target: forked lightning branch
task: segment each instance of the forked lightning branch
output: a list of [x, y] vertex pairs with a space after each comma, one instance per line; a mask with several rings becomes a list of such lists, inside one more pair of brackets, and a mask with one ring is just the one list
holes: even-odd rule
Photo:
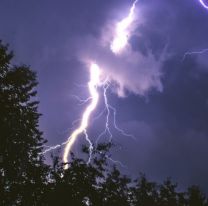
[[[48, 148], [42, 153], [44, 154], [48, 152], [58, 148], [62, 146], [65, 146], [63, 154], [63, 162], [66, 163], [68, 162], [69, 155], [71, 151], [74, 144], [77, 140], [81, 134], [84, 134], [86, 139], [89, 144], [89, 158], [88, 162], [90, 162], [93, 145], [88, 136], [87, 131], [88, 127], [90, 124], [90, 119], [93, 112], [96, 108], [98, 104], [100, 97], [98, 90], [98, 87], [103, 87], [104, 94], [104, 101], [107, 112], [106, 122], [105, 127], [105, 131], [99, 135], [97, 141], [106, 131], [109, 135], [110, 141], [112, 136], [109, 126], [109, 118], [110, 112], [113, 112], [114, 119], [113, 123], [113, 127], [119, 132], [128, 137], [134, 137], [131, 135], [127, 134], [121, 129], [117, 126], [116, 121], [116, 110], [112, 106], [108, 104], [107, 94], [107, 90], [110, 85], [107, 76], [103, 76], [102, 68], [96, 63], [96, 59], [93, 60], [91, 60], [89, 69], [90, 73], [90, 80], [88, 83], [88, 88], [90, 95], [90, 102], [84, 111], [81, 120], [79, 127], [75, 129], [64, 143], [53, 146], [45, 146]], [[132, 5], [127, 16], [116, 24], [115, 30], [113, 36], [114, 36], [109, 46], [109, 48], [113, 55], [120, 55], [126, 47], [128, 43], [128, 37], [130, 36], [129, 31], [130, 33], [130, 28], [135, 19], [135, 10], [136, 4], [138, 0], [135, 0]], [[65, 169], [68, 169], [68, 164], [65, 164]]]

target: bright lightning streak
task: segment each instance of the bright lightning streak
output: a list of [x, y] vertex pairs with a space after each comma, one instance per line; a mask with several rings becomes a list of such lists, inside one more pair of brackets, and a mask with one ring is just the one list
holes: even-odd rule
[[75, 95], [70, 95], [75, 98], [80, 102], [79, 105], [82, 105], [88, 102], [93, 98], [91, 97], [86, 98], [88, 99], [81, 99], [79, 96]]
[[136, 4], [138, 0], [135, 0], [131, 8], [127, 17], [122, 20], [118, 23], [117, 22], [116, 29], [116, 34], [112, 42], [110, 47], [112, 52], [116, 54], [120, 53], [125, 47], [127, 45], [129, 36], [129, 28], [133, 22], [134, 20], [134, 13], [136, 5]]
[[127, 166], [125, 165], [120, 161], [112, 159], [110, 156], [106, 155], [107, 160], [108, 159], [115, 164], [118, 164], [122, 167], [127, 169]]
[[110, 129], [109, 125], [110, 123], [110, 119], [109, 121], [110, 117], [111, 111], [113, 111], [113, 125], [114, 129], [118, 131], [118, 132], [124, 136], [133, 138], [135, 141], [135, 137], [133, 135], [129, 134], [128, 134], [123, 130], [117, 126], [116, 119], [116, 115], [117, 113], [115, 108], [109, 104], [107, 96], [107, 91], [110, 85], [107, 81], [103, 87], [104, 92], [103, 93], [105, 106], [107, 111], [106, 120], [105, 129], [98, 137], [96, 141], [96, 145], [97, 145], [100, 139], [104, 134], [108, 133], [109, 135], [109, 141], [111, 141], [113, 136]]
[[[88, 84], [89, 91], [91, 95], [92, 99], [91, 102], [84, 112], [82, 118], [81, 124], [71, 135], [68, 139], [67, 142], [66, 146], [64, 150], [63, 158], [63, 162], [66, 163], [68, 162], [68, 156], [71, 149], [76, 140], [81, 133], [85, 133], [87, 140], [89, 140], [88, 136], [86, 134], [86, 128], [88, 127], [89, 123], [89, 119], [91, 114], [95, 109], [98, 103], [99, 97], [99, 95], [97, 91], [97, 86], [99, 85], [100, 81], [100, 69], [98, 65], [94, 63], [92, 63], [90, 68], [90, 72], [91, 76], [90, 81]], [[66, 164], [64, 168], [67, 169], [68, 169], [68, 165]], [[91, 144], [90, 142], [90, 146], [92, 146]]]
[[[102, 136], [107, 133], [109, 134], [110, 142], [113, 136], [110, 130], [110, 125], [109, 127], [110, 119], [110, 115], [113, 110], [113, 125], [115, 129], [123, 135], [129, 137], [135, 137], [126, 133], [116, 125], [116, 109], [109, 104], [107, 96], [107, 91], [110, 85], [110, 83], [107, 78], [104, 82], [100, 82], [100, 73], [101, 71], [98, 65], [92, 62], [90, 69], [90, 80], [88, 84], [88, 88], [90, 93], [90, 97], [85, 100], [80, 99], [79, 97], [75, 96], [82, 104], [86, 103], [89, 101], [91, 101], [85, 110], [81, 119], [80, 126], [75, 130], [73, 132], [66, 142], [61, 143], [63, 144], [58, 144], [50, 147], [46, 146], [48, 149], [41, 153], [44, 154], [48, 152], [56, 149], [65, 145], [66, 145], [64, 151], [63, 158], [63, 162], [66, 163], [68, 162], [68, 157], [72, 147], [75, 142], [80, 134], [84, 134], [86, 140], [89, 144], [89, 158], [87, 163], [90, 163], [93, 149], [93, 145], [89, 138], [87, 133], [87, 129], [89, 124], [90, 116], [97, 106], [99, 98], [99, 95], [97, 89], [98, 86], [103, 85], [103, 91], [105, 107], [105, 110], [98, 115], [95, 119], [99, 118], [107, 110], [105, 130], [97, 137], [96, 144]], [[129, 12], [128, 16], [119, 22], [117, 22], [115, 35], [112, 42], [110, 46], [111, 51], [115, 54], [119, 54], [126, 46], [128, 44], [128, 40], [131, 26], [135, 18], [134, 15], [136, 4], [138, 0], [135, 0], [132, 5]], [[114, 163], [120, 164], [120, 166], [125, 167], [121, 162], [114, 160], [109, 156], [105, 156]], [[68, 169], [68, 164], [65, 164], [64, 169]]]
[[91, 160], [92, 153], [93, 149], [93, 145], [89, 138], [86, 130], [84, 130], [85, 137], [87, 141], [89, 144], [89, 158], [87, 164], [89, 164]]
[[184, 61], [187, 56], [192, 55], [198, 55], [203, 54], [207, 52], [208, 52], [208, 48], [204, 49], [203, 49], [199, 51], [186, 52], [183, 57], [182, 61]]
[[40, 153], [41, 154], [45, 154], [53, 150], [55, 150], [67, 144], [68, 141], [66, 141], [60, 144], [58, 144], [54, 146], [44, 146], [47, 148], [49, 148]]
[[[105, 108], [94, 120], [98, 119], [99, 117], [103, 115], [105, 111], [107, 111], [105, 129], [98, 137], [96, 141], [97, 146], [98, 142], [103, 135], [107, 133], [109, 134], [109, 141], [111, 141], [113, 136], [110, 130], [110, 119], [111, 111], [113, 111], [113, 127], [119, 132], [123, 135], [127, 137], [131, 137], [135, 138], [134, 136], [126, 133], [116, 125], [116, 109], [109, 104], [108, 101], [107, 95], [107, 91], [110, 86], [110, 83], [107, 79], [103, 82], [96, 81], [92, 81], [92, 72], [91, 75], [91, 81], [89, 82], [95, 82], [91, 85], [95, 86], [93, 91], [96, 91], [97, 97], [99, 97], [96, 89], [98, 85], [102, 84], [103, 86], [103, 94], [104, 98]], [[89, 143], [89, 158], [87, 162], [88, 165], [91, 161], [92, 153], [93, 149], [93, 145], [88, 136], [86, 128], [88, 127], [88, 121], [87, 122], [87, 126], [83, 124], [81, 124], [85, 121], [83, 120], [86, 112], [89, 107], [92, 107], [91, 112], [88, 113], [88, 120], [92, 111], [96, 108], [97, 104], [97, 103], [92, 106], [93, 104], [92, 102], [91, 103], [85, 111], [83, 115], [80, 127], [74, 131], [67, 141], [63, 142], [62, 144], [58, 144], [54, 146], [45, 146], [47, 149], [41, 154], [45, 154], [48, 152], [69, 144], [70, 144], [70, 146], [68, 150], [67, 159], [70, 150], [74, 143], [78, 137], [79, 134], [83, 133], [85, 136], [86, 141]], [[117, 160], [115, 160], [108, 155], [106, 155], [106, 158], [110, 161], [114, 163], [119, 165], [124, 168], [127, 168], [123, 163]], [[89, 89], [92, 97], [91, 98], [93, 102], [95, 96], [91, 89]], [[74, 137], [73, 142], [69, 142], [71, 141], [71, 137]], [[65, 166], [64, 169], [68, 169], [68, 166]], [[67, 160], [66, 158], [65, 162], [66, 164]], [[65, 147], [65, 151], [66, 153], [66, 149]], [[98, 100], [95, 101], [98, 102]], [[77, 119], [76, 122], [78, 121]]]
[[130, 137], [135, 140], [136, 139], [135, 136], [134, 136], [131, 134], [126, 133], [126, 132], [117, 126], [116, 120], [116, 116], [117, 112], [115, 108], [110, 105], [108, 105], [111, 110], [113, 110], [113, 120], [114, 128], [124, 136], [129, 137]]
[[207, 9], [208, 9], [208, 5], [206, 4], [205, 4], [204, 0], [199, 0], [199, 1], [204, 8]]
[[112, 138], [113, 137], [109, 127], [109, 123], [110, 111], [108, 106], [108, 102], [107, 95], [106, 95], [108, 87], [110, 86], [108, 82], [103, 86], [103, 88], [104, 92], [103, 92], [105, 107], [107, 111], [106, 120], [105, 129], [98, 137], [96, 141], [96, 144], [97, 146], [98, 142], [103, 135], [107, 133], [109, 134], [109, 138], [111, 142]]

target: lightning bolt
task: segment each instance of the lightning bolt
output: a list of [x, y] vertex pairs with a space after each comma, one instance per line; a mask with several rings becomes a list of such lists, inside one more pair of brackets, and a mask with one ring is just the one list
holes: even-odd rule
[[[81, 123], [79, 127], [75, 130], [74, 131], [68, 139], [65, 149], [64, 148], [63, 161], [65, 163], [69, 162], [68, 161], [68, 156], [71, 149], [71, 148], [78, 137], [81, 133], [85, 133], [86, 138], [90, 143], [90, 147], [92, 147], [92, 145], [87, 135], [86, 130], [89, 124], [89, 119], [91, 114], [95, 109], [98, 103], [99, 98], [99, 94], [97, 90], [97, 88], [100, 83], [100, 73], [101, 71], [98, 65], [94, 63], [92, 63], [90, 69], [90, 76], [91, 76], [89, 84], [88, 82], [88, 87], [92, 98], [91, 102], [84, 112], [83, 114]], [[68, 165], [66, 163], [65, 167], [65, 169], [68, 169]]]
[[109, 136], [109, 141], [111, 141], [113, 136], [110, 129], [110, 117], [112, 111], [113, 113], [113, 125], [114, 129], [118, 131], [118, 132], [124, 136], [133, 138], [135, 141], [135, 137], [132, 135], [127, 133], [119, 127], [117, 125], [116, 118], [117, 112], [115, 108], [109, 104], [107, 96], [107, 92], [110, 86], [110, 83], [108, 82], [107, 81], [103, 87], [103, 92], [105, 107], [107, 111], [106, 120], [105, 129], [98, 137], [96, 141], [96, 145], [97, 145], [102, 136], [106, 134], [106, 132]]
[[[139, 0], [135, 0], [132, 5], [130, 9], [129, 14], [123, 19], [119, 22], [117, 23], [116, 28], [115, 35], [112, 42], [111, 43], [110, 48], [113, 53], [117, 55], [121, 54], [121, 53], [127, 45], [128, 43], [129, 34], [131, 26], [135, 19], [134, 13], [135, 11], [136, 4], [138, 1]], [[110, 134], [109, 135], [110, 141], [112, 138], [112, 134], [109, 127], [109, 117], [111, 112], [109, 111], [112, 110], [113, 112], [113, 117], [114, 115], [113, 121], [113, 125], [115, 129], [123, 135], [129, 137], [135, 138], [134, 136], [126, 133], [121, 129], [117, 126], [116, 121], [116, 109], [109, 104], [108, 101], [107, 95], [107, 91], [110, 85], [109, 86], [109, 82], [107, 82], [107, 84], [103, 87], [104, 89], [104, 98], [105, 106], [107, 111], [106, 120], [106, 126], [104, 132], [101, 133], [96, 141], [96, 144], [102, 136], [106, 133]]]
[[89, 144], [89, 160], [88, 158], [87, 164], [89, 164], [91, 160], [92, 153], [93, 149], [93, 145], [88, 136], [86, 129], [84, 130], [85, 138]]
[[[116, 125], [116, 116], [117, 112], [115, 108], [109, 104], [107, 96], [107, 92], [110, 86], [110, 82], [107, 80], [102, 84], [100, 78], [101, 69], [96, 63], [92, 63], [90, 67], [90, 80], [88, 84], [88, 88], [91, 96], [87, 99], [83, 100], [76, 96], [77, 99], [82, 103], [87, 103], [90, 101], [82, 116], [80, 126], [76, 129], [73, 132], [68, 139], [64, 142], [60, 144], [53, 146], [45, 146], [47, 149], [41, 154], [44, 154], [52, 150], [54, 150], [60, 147], [65, 146], [63, 157], [63, 162], [66, 163], [68, 162], [68, 157], [72, 147], [76, 140], [78, 139], [79, 135], [84, 134], [85, 138], [89, 144], [89, 158], [87, 163], [90, 163], [93, 149], [93, 145], [88, 136], [87, 130], [92, 112], [96, 109], [99, 99], [99, 94], [97, 88], [102, 85], [103, 86], [103, 92], [105, 108], [94, 120], [97, 119], [104, 114], [105, 111], [107, 111], [106, 117], [105, 130], [97, 137], [96, 145], [100, 139], [103, 135], [108, 134], [109, 136], [109, 141], [111, 141], [113, 136], [110, 129], [110, 119], [111, 111], [113, 114], [113, 127], [124, 136], [130, 137], [134, 138], [134, 136], [126, 133]], [[136, 4], [139, 0], [135, 0], [132, 5], [127, 16], [115, 25], [115, 30], [113, 39], [110, 45], [110, 49], [114, 55], [120, 55], [128, 44], [128, 42], [132, 25], [135, 19], [135, 12]], [[188, 55], [195, 55], [202, 54], [208, 52], [208, 49], [204, 49], [199, 51], [186, 52], [183, 57], [183, 61]], [[126, 167], [119, 161], [113, 160], [110, 156], [106, 156], [111, 162], [118, 164], [123, 167]], [[198, 0], [202, 6], [206, 9], [208, 9], [208, 5], [205, 4], [203, 0]], [[64, 168], [65, 169], [69, 168], [68, 167], [67, 163]]]
[[116, 27], [115, 36], [110, 46], [111, 50], [114, 54], [118, 54], [125, 48], [128, 43], [129, 33], [129, 29], [131, 26], [134, 20], [134, 13], [136, 5], [136, 4], [138, 0], [135, 0], [131, 8], [130, 9], [128, 16], [123, 19], [119, 22], [117, 23]]
[[207, 9], [208, 9], [208, 5], [206, 4], [205, 4], [204, 0], [199, 0], [199, 1], [204, 8]]
[[[103, 94], [104, 98], [105, 110], [107, 111], [105, 129], [97, 138], [96, 144], [104, 134], [108, 133], [110, 142], [112, 139], [112, 134], [110, 130], [110, 119], [111, 110], [113, 113], [113, 125], [115, 129], [123, 135], [129, 137], [135, 137], [126, 133], [116, 125], [116, 109], [108, 103], [107, 92], [110, 86], [110, 83], [107, 78], [103, 83], [101, 80], [101, 70], [97, 63], [91, 63], [90, 70], [90, 80], [88, 83], [88, 88], [90, 93], [90, 97], [85, 100], [80, 99], [79, 97], [74, 95], [82, 104], [87, 103], [91, 101], [83, 113], [81, 120], [80, 126], [76, 129], [73, 132], [66, 141], [61, 144], [58, 144], [54, 146], [44, 146], [48, 149], [41, 153], [44, 154], [48, 152], [56, 149], [60, 147], [65, 146], [63, 156], [63, 162], [66, 163], [68, 162], [68, 157], [72, 147], [79, 136], [79, 135], [84, 134], [86, 139], [89, 144], [89, 158], [87, 163], [90, 163], [93, 147], [93, 145], [89, 138], [87, 133], [87, 129], [89, 125], [90, 118], [92, 113], [96, 108], [98, 104], [99, 98], [99, 94], [97, 88], [102, 85], [103, 89]], [[127, 16], [119, 22], [117, 23], [116, 28], [115, 35], [110, 45], [111, 51], [115, 54], [120, 54], [128, 44], [129, 35], [131, 26], [134, 20], [134, 13], [136, 5], [138, 0], [135, 0], [133, 3]], [[125, 167], [120, 161], [113, 160], [110, 156], [106, 156], [109, 160], [120, 165], [120, 166]], [[106, 111], [102, 111], [95, 119], [99, 118]], [[64, 169], [68, 169], [68, 164], [65, 164]]]
[[110, 111], [108, 106], [108, 102], [106, 94], [108, 87], [110, 86], [108, 82], [103, 86], [103, 91], [104, 91], [103, 93], [105, 105], [105, 109], [107, 110], [106, 120], [105, 129], [98, 137], [96, 141], [96, 146], [98, 143], [98, 142], [103, 135], [107, 133], [109, 134], [109, 139], [111, 142], [112, 136], [112, 134], [109, 127], [109, 123]]
[[45, 148], [49, 148], [47, 149], [46, 149], [42, 152], [39, 154], [45, 154], [53, 150], [55, 150], [67, 144], [68, 141], [66, 141], [60, 144], [58, 144], [54, 146], [50, 146], [44, 145]]
[[75, 95], [70, 95], [76, 99], [80, 102], [79, 105], [82, 105], [89, 102], [92, 98], [93, 97], [89, 97], [86, 99], [81, 99], [79, 96]]
[[203, 49], [198, 51], [194, 51], [186, 52], [183, 57], [182, 61], [184, 61], [187, 56], [192, 55], [198, 55], [203, 54], [207, 52], [208, 52], [208, 48]]

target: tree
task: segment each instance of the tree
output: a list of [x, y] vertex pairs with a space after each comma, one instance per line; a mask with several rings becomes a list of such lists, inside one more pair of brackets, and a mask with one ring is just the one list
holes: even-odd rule
[[176, 191], [177, 185], [172, 183], [170, 178], [168, 178], [160, 187], [159, 202], [158, 206], [175, 206], [179, 205], [177, 203], [177, 193]]
[[208, 201], [207, 201], [205, 196], [200, 190], [198, 186], [192, 186], [188, 188], [187, 197], [188, 195], [188, 205], [191, 206], [208, 206]]
[[42, 147], [45, 142], [38, 128], [38, 123], [40, 115], [37, 110], [38, 102], [34, 100], [36, 93], [35, 88], [37, 84], [36, 78], [36, 74], [30, 70], [30, 68], [24, 65], [18, 66], [11, 65], [11, 61], [13, 56], [12, 52], [8, 52], [8, 47], [4, 45], [0, 41], [0, 143], [0, 154], [2, 157], [2, 162], [0, 166], [1, 190], [1, 205], [31, 205], [31, 202], [38, 201], [42, 191], [42, 185], [45, 180], [45, 176], [46, 168], [43, 164], [43, 159], [40, 153], [42, 151]]
[[128, 177], [121, 175], [119, 170], [115, 167], [114, 166], [112, 172], [108, 174], [106, 179], [102, 186], [102, 197], [103, 195], [102, 201], [102, 205], [105, 206], [112, 206], [110, 205], [118, 206], [122, 205], [123, 206], [128, 206], [129, 204], [129, 195], [130, 191], [128, 185], [130, 183], [130, 179]]
[[134, 182], [136, 182], [136, 186], [131, 189], [133, 189], [134, 205], [137, 206], [149, 206], [149, 205], [153, 206], [157, 205], [158, 198], [158, 194], [157, 187], [156, 183], [150, 182], [147, 179], [144, 174], [141, 174], [140, 178], [139, 179]]

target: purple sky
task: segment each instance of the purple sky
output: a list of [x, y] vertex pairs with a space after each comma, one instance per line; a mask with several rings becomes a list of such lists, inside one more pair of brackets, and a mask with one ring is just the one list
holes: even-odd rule
[[[109, 92], [109, 102], [118, 109], [117, 122], [119, 126], [135, 136], [136, 140], [125, 137], [114, 131], [115, 142], [118, 146], [113, 149], [113, 157], [127, 165], [129, 174], [136, 175], [140, 172], [145, 172], [150, 179], [160, 181], [169, 176], [175, 181], [179, 182], [182, 187], [188, 184], [200, 184], [203, 189], [208, 192], [208, 168], [207, 164], [208, 156], [208, 62], [208, 52], [200, 55], [189, 55], [183, 60], [184, 52], [197, 51], [208, 47], [208, 11], [201, 6], [197, 0], [139, 0], [137, 7], [137, 12], [141, 12], [143, 21], [136, 28], [129, 42], [134, 52], [141, 54], [145, 58], [152, 54], [157, 60], [166, 45], [167, 55], [160, 68], [161, 75], [160, 80], [163, 89], [158, 89], [156, 84], [143, 95], [138, 95], [128, 90], [125, 98], [120, 98], [114, 92]], [[87, 39], [99, 39], [106, 25], [111, 21], [116, 21], [126, 15], [132, 2], [128, 0], [112, 0], [108, 1], [98, 0], [68, 0], [22, 1], [2, 0], [0, 8], [0, 39], [9, 44], [15, 55], [15, 63], [25, 63], [38, 73], [40, 110], [42, 116], [40, 126], [50, 145], [60, 143], [65, 140], [70, 132], [73, 120], [79, 119], [84, 107], [79, 105], [77, 101], [73, 96], [77, 94], [85, 99], [88, 95], [86, 87], [78, 86], [87, 84], [89, 76], [85, 66], [77, 56], [77, 48], [88, 51], [87, 45], [83, 42]], [[89, 132], [93, 138], [98, 132], [103, 130], [103, 118], [91, 125]], [[128, 73], [127, 79], [134, 84], [141, 82], [140, 72], [136, 69]], [[158, 72], [153, 64], [150, 72]], [[102, 104], [100, 104], [97, 113], [102, 110]], [[98, 58], [102, 60], [102, 52]], [[94, 44], [92, 40], [91, 51]]]

